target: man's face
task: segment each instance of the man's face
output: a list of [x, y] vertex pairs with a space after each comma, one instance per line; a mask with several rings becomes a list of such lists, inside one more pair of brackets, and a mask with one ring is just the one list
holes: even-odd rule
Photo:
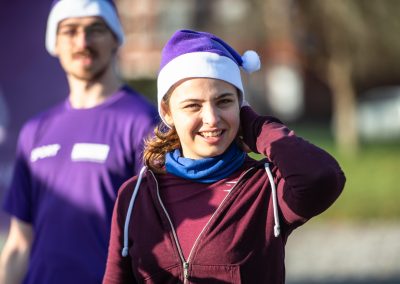
[[56, 55], [59, 57], [61, 64], [67, 75], [81, 80], [92, 81], [99, 77], [110, 68], [114, 55], [118, 47], [118, 42], [112, 32], [101, 17], [90, 16], [92, 17], [67, 18], [59, 23], [57, 33], [55, 51]]

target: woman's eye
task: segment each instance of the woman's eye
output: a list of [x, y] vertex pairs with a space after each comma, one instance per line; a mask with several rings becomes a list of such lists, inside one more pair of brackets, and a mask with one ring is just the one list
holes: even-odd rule
[[196, 104], [191, 104], [187, 105], [183, 108], [191, 110], [200, 108], [200, 105]]
[[231, 99], [222, 99], [217, 102], [221, 105], [226, 105], [232, 103], [233, 100]]

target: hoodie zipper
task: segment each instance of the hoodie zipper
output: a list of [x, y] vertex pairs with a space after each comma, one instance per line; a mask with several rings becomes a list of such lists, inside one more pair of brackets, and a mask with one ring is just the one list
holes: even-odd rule
[[180, 247], [176, 232], [171, 219], [161, 199], [159, 192], [159, 187], [158, 182], [153, 173], [153, 172], [150, 171], [156, 183], [157, 192], [157, 197], [162, 208], [168, 220], [173, 236], [174, 241], [178, 250], [178, 253], [182, 263], [184, 283], [187, 283], [188, 275], [188, 271], [189, 263], [185, 261], [181, 247]]
[[197, 246], [200, 238], [208, 227], [210, 223], [214, 218], [215, 215], [217, 214], [227, 198], [236, 187], [239, 182], [248, 172], [254, 169], [254, 166], [243, 172], [235, 184], [229, 192], [224, 198], [218, 207], [212, 215], [200, 233], [197, 237], [192, 248], [190, 252], [187, 260], [185, 260], [181, 247], [179, 243], [177, 235], [171, 219], [161, 199], [159, 192], [159, 187], [158, 182], [153, 173], [150, 171], [156, 183], [157, 191], [157, 197], [162, 208], [169, 222], [175, 243], [178, 250], [178, 253], [182, 263], [183, 273], [183, 284], [188, 283], [189, 275], [189, 265], [191, 258], [192, 253]]
[[220, 209], [225, 202], [226, 199], [230, 196], [231, 192], [233, 192], [237, 185], [246, 174], [250, 171], [254, 169], [254, 167], [251, 167], [251, 168], [247, 170], [243, 173], [241, 175], [238, 179], [236, 183], [224, 198], [218, 207], [212, 215], [197, 237], [193, 245], [188, 257], [188, 263], [189, 263], [191, 259], [192, 253], [197, 246], [198, 243], [204, 232], [208, 227], [211, 222], [220, 210]]

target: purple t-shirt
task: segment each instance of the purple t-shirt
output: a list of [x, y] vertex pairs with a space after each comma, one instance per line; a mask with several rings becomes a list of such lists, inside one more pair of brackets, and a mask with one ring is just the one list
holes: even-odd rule
[[30, 120], [22, 129], [19, 139], [13, 179], [4, 204], [5, 210], [12, 215], [33, 225], [35, 238], [33, 243], [28, 270], [24, 283], [58, 284], [67, 283], [81, 284], [101, 283], [105, 268], [112, 212], [118, 189], [123, 182], [139, 171], [142, 163], [141, 157], [144, 137], [151, 133], [158, 116], [155, 107], [145, 99], [127, 87], [124, 87], [101, 105], [88, 109], [72, 109], [68, 100]]

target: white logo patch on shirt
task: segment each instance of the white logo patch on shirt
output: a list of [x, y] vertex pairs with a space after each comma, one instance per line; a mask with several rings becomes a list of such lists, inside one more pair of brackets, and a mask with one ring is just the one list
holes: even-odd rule
[[106, 144], [84, 143], [76, 143], [73, 147], [71, 154], [71, 160], [74, 161], [88, 161], [101, 163], [105, 161], [107, 159], [110, 148], [110, 146]]
[[50, 144], [52, 145], [47, 145], [35, 148], [31, 151], [30, 160], [31, 162], [35, 162], [40, 159], [56, 156], [61, 147], [59, 144]]

